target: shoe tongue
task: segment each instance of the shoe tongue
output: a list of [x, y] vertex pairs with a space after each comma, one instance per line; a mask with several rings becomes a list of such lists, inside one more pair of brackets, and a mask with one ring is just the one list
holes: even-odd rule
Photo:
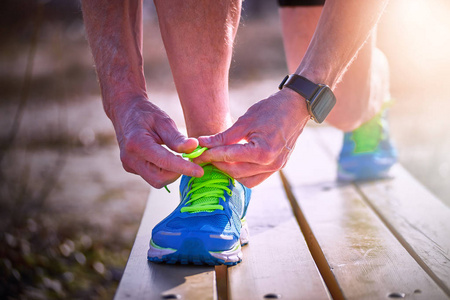
[[[215, 172], [213, 172], [214, 166], [209, 164], [210, 165], [206, 165], [203, 167], [204, 173], [204, 175], [200, 178], [197, 179], [198, 182], [204, 182], [209, 180], [223, 177], [224, 176], [222, 174]], [[218, 175], [222, 175], [222, 176], [215, 176], [216, 174]]]

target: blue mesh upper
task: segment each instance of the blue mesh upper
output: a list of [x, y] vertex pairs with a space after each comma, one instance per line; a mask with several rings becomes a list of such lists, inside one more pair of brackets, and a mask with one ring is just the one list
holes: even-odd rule
[[209, 224], [214, 227], [221, 228], [225, 228], [229, 222], [227, 216], [223, 214], [213, 214], [215, 215], [204, 216], [206, 215], [198, 216], [192, 216], [187, 218], [183, 218], [177, 217], [169, 221], [166, 226], [170, 228], [177, 229], [184, 228], [197, 229], [201, 228], [205, 224]]
[[[191, 177], [186, 176], [182, 176], [180, 184], [180, 192], [181, 200], [180, 204], [171, 214], [158, 224], [155, 227], [152, 232], [152, 239], [158, 246], [169, 248], [178, 249], [185, 238], [200, 238], [204, 243], [208, 251], [216, 251], [229, 249], [239, 240], [241, 227], [241, 220], [245, 215], [252, 191], [236, 181], [234, 187], [230, 180], [228, 187], [232, 192], [231, 198], [227, 193], [224, 193], [225, 201], [221, 199], [219, 204], [223, 206], [223, 210], [208, 211], [194, 213], [186, 212], [181, 213], [181, 209], [188, 200], [185, 196], [190, 189], [188, 183]], [[224, 239], [212, 238], [211, 235], [216, 236], [227, 236], [228, 238]]]

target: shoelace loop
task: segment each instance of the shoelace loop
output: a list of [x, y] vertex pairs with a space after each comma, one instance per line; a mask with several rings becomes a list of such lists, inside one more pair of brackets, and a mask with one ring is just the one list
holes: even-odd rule
[[198, 157], [204, 152], [209, 149], [206, 147], [197, 146], [197, 147], [193, 152], [189, 153], [183, 153], [181, 157], [188, 158], [192, 161], [193, 158], [197, 158]]

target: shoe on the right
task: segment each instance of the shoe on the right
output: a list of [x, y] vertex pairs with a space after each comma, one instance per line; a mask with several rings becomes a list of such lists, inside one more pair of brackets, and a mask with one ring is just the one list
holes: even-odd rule
[[389, 126], [387, 118], [387, 109], [382, 109], [382, 111], [354, 131], [344, 133], [343, 145], [338, 160], [338, 180], [343, 181], [348, 181], [371, 180], [384, 178], [388, 177], [390, 168], [397, 162], [397, 152], [391, 141], [389, 131]]

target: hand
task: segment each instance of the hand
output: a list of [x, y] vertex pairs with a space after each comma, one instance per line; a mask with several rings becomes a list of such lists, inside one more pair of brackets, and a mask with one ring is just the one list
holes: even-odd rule
[[120, 148], [120, 156], [124, 169], [128, 172], [140, 175], [146, 181], [155, 188], [160, 188], [176, 180], [182, 173], [189, 176], [200, 177], [203, 175], [203, 169], [196, 164], [185, 160], [179, 156], [172, 153], [160, 145], [164, 144], [173, 151], [180, 153], [188, 153], [193, 151], [198, 145], [198, 141], [193, 138], [187, 138], [178, 131], [174, 122], [167, 114], [146, 99], [139, 98], [133, 101], [129, 104], [116, 107], [112, 118]]
[[[217, 167], [248, 187], [253, 187], [265, 180], [272, 174], [284, 167], [295, 145], [297, 139], [310, 117], [306, 105], [305, 99], [290, 89], [284, 89], [250, 107], [246, 113], [230, 128], [222, 133], [212, 136], [198, 138], [200, 146], [211, 148], [193, 162], [200, 163], [211, 162]], [[243, 140], [245, 144], [237, 144]]]

